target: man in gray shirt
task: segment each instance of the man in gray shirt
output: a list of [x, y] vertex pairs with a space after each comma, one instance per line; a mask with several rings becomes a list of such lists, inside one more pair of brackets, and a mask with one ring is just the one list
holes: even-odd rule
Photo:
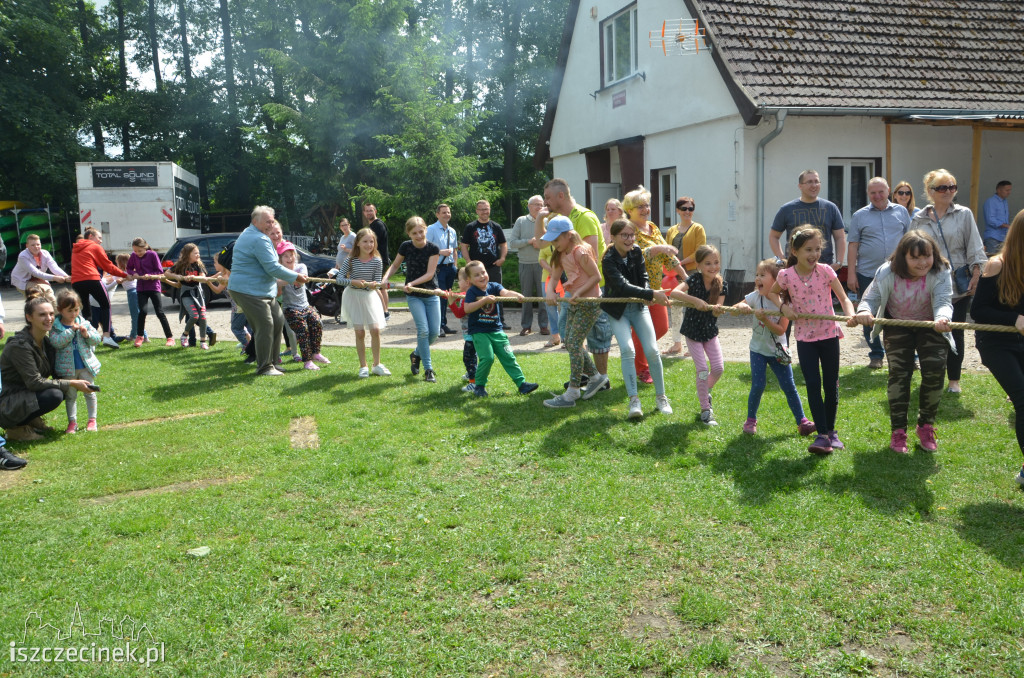
[[[536, 220], [544, 204], [543, 196], [535, 195], [528, 200], [529, 214], [519, 217], [511, 230], [508, 246], [517, 251], [519, 262], [520, 292], [525, 296], [543, 297], [542, 270], [538, 257], [539, 249], [546, 244], [534, 237]], [[531, 335], [534, 309], [534, 302], [525, 302], [522, 307], [522, 316], [520, 336]], [[538, 323], [541, 335], [550, 335], [547, 313], [538, 308]]]
[[[855, 212], [850, 221], [848, 237], [848, 269], [847, 286], [850, 291], [862, 295], [873, 280], [877, 270], [890, 256], [909, 227], [910, 215], [904, 207], [888, 200], [890, 190], [886, 180], [880, 176], [868, 180], [867, 188], [869, 204]], [[864, 326], [864, 335], [869, 347], [869, 369], [880, 369], [883, 365], [884, 351], [880, 338], [870, 339], [871, 327]]]

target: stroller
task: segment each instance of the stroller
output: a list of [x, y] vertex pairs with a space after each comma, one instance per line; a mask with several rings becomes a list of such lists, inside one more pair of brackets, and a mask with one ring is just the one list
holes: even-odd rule
[[333, 283], [315, 282], [317, 283], [309, 283], [307, 287], [307, 294], [309, 298], [309, 302], [322, 316], [333, 317], [337, 323], [341, 324], [340, 314], [341, 306], [341, 292], [339, 286]]

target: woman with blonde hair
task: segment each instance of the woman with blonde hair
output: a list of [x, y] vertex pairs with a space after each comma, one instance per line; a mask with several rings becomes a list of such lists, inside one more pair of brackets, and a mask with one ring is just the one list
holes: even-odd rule
[[[1024, 209], [1016, 214], [1008, 230], [1003, 249], [986, 263], [983, 275], [978, 283], [971, 308], [971, 315], [978, 323], [1014, 326], [1018, 333], [976, 331], [976, 344], [983, 364], [988, 368], [1013, 403], [1015, 411], [1015, 431], [1019, 447], [1024, 455], [1024, 251]], [[1024, 467], [1014, 479], [1024, 488]]]
[[[908, 230], [921, 229], [930, 235], [939, 243], [942, 253], [950, 263], [953, 275], [953, 314], [950, 322], [964, 322], [981, 273], [981, 268], [988, 260], [973, 214], [970, 209], [954, 202], [958, 187], [955, 178], [948, 170], [939, 169], [928, 172], [924, 177], [924, 188], [930, 203], [913, 218]], [[960, 380], [964, 350], [964, 330], [952, 330], [956, 350], [947, 355], [948, 392], [961, 393]]]
[[[624, 195], [623, 208], [634, 227], [636, 235], [636, 245], [643, 250], [650, 288], [654, 290], [662, 290], [666, 270], [674, 271], [680, 280], [687, 278], [686, 273], [676, 256], [678, 249], [666, 243], [657, 226], [648, 219], [651, 211], [651, 193], [642, 185]], [[639, 380], [649, 384], [654, 382], [640, 342], [634, 331], [633, 340], [636, 350], [635, 365]], [[667, 307], [651, 306], [649, 310], [658, 340], [668, 332], [669, 324], [669, 315]]]

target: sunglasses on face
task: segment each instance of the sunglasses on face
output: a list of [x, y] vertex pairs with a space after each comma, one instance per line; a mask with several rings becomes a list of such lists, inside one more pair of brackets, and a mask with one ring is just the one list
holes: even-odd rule
[[940, 185], [932, 186], [932, 190], [942, 193], [951, 192], [956, 192], [958, 188], [956, 184], [951, 184], [949, 185]]
[[913, 193], [909, 190], [900, 190], [896, 192], [896, 195], [903, 196], [908, 196], [912, 194]]
[[676, 208], [678, 209], [676, 210], [688, 212], [692, 212], [696, 209], [692, 206], [681, 206]]

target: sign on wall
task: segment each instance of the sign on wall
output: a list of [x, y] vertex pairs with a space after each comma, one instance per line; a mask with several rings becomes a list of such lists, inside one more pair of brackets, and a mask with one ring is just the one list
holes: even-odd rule
[[93, 187], [157, 187], [157, 165], [121, 166], [100, 166], [94, 165], [92, 169], [93, 177]]
[[201, 230], [199, 188], [175, 176], [174, 181], [174, 198], [177, 228]]

